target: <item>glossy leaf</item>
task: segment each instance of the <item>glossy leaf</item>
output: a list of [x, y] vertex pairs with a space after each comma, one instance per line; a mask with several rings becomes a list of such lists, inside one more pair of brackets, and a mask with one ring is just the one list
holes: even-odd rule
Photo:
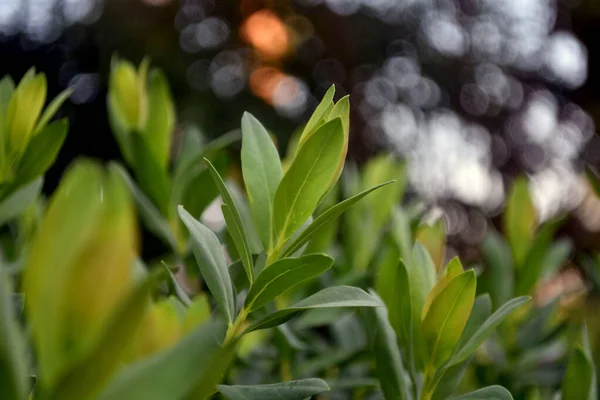
[[224, 333], [224, 329], [217, 322], [211, 321], [197, 328], [186, 336], [170, 349], [152, 355], [123, 369], [109, 384], [99, 397], [99, 400], [142, 400], [185, 399], [204, 376], [218, 372], [217, 377], [221, 375], [229, 362], [216, 364], [219, 357], [231, 358], [230, 349], [220, 347], [219, 339]]
[[429, 350], [429, 358], [431, 364], [435, 369], [450, 357], [453, 348], [460, 338], [469, 317], [475, 299], [476, 283], [476, 278], [473, 270], [469, 270], [452, 279], [433, 301], [429, 310], [424, 317], [422, 324], [422, 331]]
[[463, 267], [458, 257], [454, 257], [446, 266], [444, 272], [436, 284], [430, 292], [427, 297], [423, 308], [422, 315], [423, 319], [427, 313], [433, 301], [439, 294], [450, 282], [450, 281], [463, 272]]
[[41, 177], [36, 180], [14, 192], [0, 202], [0, 226], [6, 222], [19, 216], [24, 213], [28, 206], [31, 205], [40, 194], [42, 189], [43, 181]]
[[236, 204], [223, 180], [213, 165], [206, 159], [204, 160], [208, 165], [209, 170], [223, 200], [222, 211], [227, 224], [227, 228], [233, 239], [236, 248], [246, 272], [249, 282], [253, 282], [254, 279], [253, 272], [254, 267], [247, 234]]
[[514, 257], [516, 267], [520, 268], [524, 266], [525, 259], [535, 232], [536, 226], [536, 216], [534, 207], [529, 192], [529, 185], [526, 178], [521, 177], [515, 181], [509, 193], [504, 218], [504, 229]]
[[291, 400], [301, 400], [324, 392], [329, 391], [329, 387], [323, 380], [315, 378], [310, 378], [299, 380], [273, 384], [257, 385], [220, 385], [216, 388], [226, 399], [233, 400], [278, 400], [282, 399]]
[[27, 377], [29, 372], [28, 370], [25, 337], [21, 331], [17, 319], [11, 296], [12, 289], [5, 271], [0, 270], [0, 398], [7, 399], [25, 399], [29, 391], [29, 385]]
[[452, 398], [452, 400], [512, 400], [514, 399], [508, 390], [500, 386], [494, 385], [495, 386], [490, 386], [465, 394]]
[[301, 227], [314, 211], [320, 198], [328, 191], [342, 155], [344, 137], [341, 120], [338, 118], [321, 126], [302, 147], [280, 183], [275, 194], [274, 215], [274, 225], [278, 246], [283, 246], [287, 240]]
[[507, 316], [521, 306], [529, 301], [531, 297], [523, 296], [511, 300], [503, 305], [488, 318], [466, 342], [463, 346], [456, 350], [446, 366], [447, 367], [454, 365], [468, 358], [504, 320]]
[[242, 148], [241, 153], [242, 171], [248, 195], [252, 217], [265, 248], [270, 250], [274, 245], [273, 223], [274, 201], [275, 193], [283, 175], [282, 168], [278, 152], [273, 141], [266, 130], [256, 118], [248, 113], [244, 113], [242, 120]]
[[298, 284], [316, 277], [328, 270], [333, 264], [333, 259], [325, 255], [316, 254], [295, 258], [286, 258], [278, 260], [263, 271], [252, 285], [246, 297], [245, 304], [246, 311], [253, 311], [265, 305]]
[[322, 213], [286, 248], [282, 254], [283, 257], [290, 256], [300, 249], [303, 245], [309, 241], [318, 230], [323, 228], [328, 223], [342, 214], [348, 209], [370, 193], [393, 182], [394, 181], [389, 181], [370, 188], [360, 193], [333, 206]]
[[215, 234], [190, 215], [181, 205], [178, 210], [181, 219], [191, 234], [192, 249], [203, 278], [211, 293], [215, 299], [219, 308], [225, 317], [227, 322], [231, 325], [235, 312], [235, 308], [232, 283], [220, 244]]
[[255, 330], [268, 328], [283, 324], [302, 312], [309, 309], [330, 308], [363, 307], [377, 307], [381, 305], [380, 301], [359, 288], [347, 286], [334, 286], [322, 290], [288, 308], [277, 311], [262, 318], [251, 325], [244, 333], [248, 333]]

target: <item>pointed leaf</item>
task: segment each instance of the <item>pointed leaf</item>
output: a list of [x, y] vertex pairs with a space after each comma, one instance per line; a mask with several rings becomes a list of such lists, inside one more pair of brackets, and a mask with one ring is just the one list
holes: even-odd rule
[[300, 151], [301, 147], [308, 139], [318, 126], [325, 122], [331, 111], [334, 106], [333, 99], [335, 92], [335, 87], [333, 84], [327, 91], [320, 103], [311, 116], [303, 130], [296, 148], [296, 155]]
[[287, 240], [301, 227], [314, 211], [321, 197], [329, 190], [333, 178], [336, 173], [342, 155], [344, 138], [341, 119], [337, 118], [320, 127], [307, 141], [299, 152], [280, 183], [275, 194], [274, 215], [274, 225], [277, 238], [277, 246], [283, 246]]
[[227, 322], [231, 325], [235, 312], [235, 307], [232, 283], [221, 247], [216, 235], [193, 217], [180, 205], [178, 211], [181, 219], [191, 234], [192, 249], [203, 278], [211, 293], [215, 299], [219, 308], [225, 317]]
[[514, 288], [514, 277], [513, 262], [509, 245], [501, 235], [494, 230], [490, 230], [483, 242], [480, 251], [486, 267], [482, 275], [479, 280], [480, 286], [480, 290], [484, 293], [489, 293], [495, 308], [502, 304], [506, 303], [513, 296]]
[[428, 295], [425, 302], [422, 313], [422, 319], [426, 315], [433, 301], [439, 294], [450, 282], [450, 281], [463, 272], [463, 267], [458, 257], [454, 257], [448, 264], [443, 274]]
[[447, 367], [454, 365], [468, 358], [487, 338], [504, 319], [511, 313], [519, 307], [529, 301], [531, 297], [525, 296], [515, 298], [506, 303], [490, 316], [485, 322], [464, 344], [461, 348], [456, 350], [455, 354], [451, 358], [446, 366]]
[[424, 317], [422, 325], [423, 335], [428, 346], [430, 363], [435, 369], [450, 357], [453, 348], [460, 338], [471, 312], [475, 298], [476, 278], [473, 270], [469, 270], [452, 279], [433, 301], [428, 313]]
[[73, 90], [69, 88], [63, 91], [56, 97], [52, 101], [46, 108], [42, 114], [39, 120], [35, 129], [34, 134], [35, 135], [39, 134], [45, 127], [65, 101], [69, 98], [73, 91]]
[[248, 113], [244, 113], [242, 120], [242, 148], [241, 152], [242, 170], [250, 205], [252, 217], [265, 248], [269, 249], [274, 246], [273, 219], [274, 201], [275, 193], [283, 175], [282, 168], [278, 152], [273, 141], [266, 130], [256, 118]]
[[343, 201], [333, 206], [322, 213], [288, 246], [282, 254], [282, 257], [290, 256], [300, 249], [305, 243], [307, 243], [316, 232], [334, 219], [338, 217], [348, 209], [370, 193], [382, 187], [394, 182], [395, 181], [389, 181], [370, 188]]
[[295, 258], [287, 258], [281, 259], [272, 264], [261, 273], [251, 287], [246, 297], [245, 304], [246, 311], [253, 311], [258, 309], [293, 287], [305, 281], [315, 278], [329, 269], [333, 264], [333, 259], [325, 255], [316, 254]]
[[318, 394], [324, 392], [329, 391], [329, 387], [323, 380], [315, 378], [309, 378], [300, 380], [272, 384], [260, 385], [220, 385], [216, 388], [224, 397], [230, 400], [278, 400], [282, 399], [291, 400], [301, 400]]
[[268, 328], [283, 324], [305, 310], [323, 308], [365, 307], [377, 307], [381, 305], [380, 301], [359, 288], [347, 286], [336, 286], [324, 289], [303, 300], [291, 307], [277, 311], [262, 318], [250, 326], [244, 333], [248, 333], [255, 330]]
[[237, 206], [223, 180], [213, 165], [207, 159], [203, 159], [207, 164], [213, 179], [220, 193], [223, 203], [222, 209], [229, 233], [230, 233], [245, 270], [249, 281], [252, 283], [254, 279], [253, 272], [254, 267], [247, 234], [244, 226]]

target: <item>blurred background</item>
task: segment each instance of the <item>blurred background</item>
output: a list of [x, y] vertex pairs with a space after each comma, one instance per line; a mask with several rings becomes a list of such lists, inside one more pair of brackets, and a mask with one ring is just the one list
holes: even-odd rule
[[68, 139], [44, 186], [51, 193], [68, 163], [79, 154], [108, 159], [121, 158], [109, 129], [106, 110], [107, 79], [111, 58], [115, 53], [137, 64], [146, 55], [167, 73], [178, 109], [180, 128], [194, 123], [208, 139], [238, 128], [244, 110], [254, 113], [277, 137], [282, 153], [293, 131], [307, 119], [329, 86], [336, 84], [336, 98], [351, 94], [351, 132], [349, 158], [359, 164], [380, 152], [394, 153], [407, 160], [411, 193], [439, 206], [445, 215], [451, 248], [468, 259], [485, 234], [487, 224], [495, 223], [503, 208], [507, 189], [516, 175], [528, 174], [531, 191], [541, 221], [573, 210], [560, 234], [570, 236], [579, 248], [600, 247], [600, 205], [581, 174], [585, 163], [600, 168], [600, 140], [594, 127], [600, 122], [600, 74], [595, 73], [600, 60], [600, 3], [593, 0], [270, 0], [0, 0], [0, 76], [8, 73], [17, 79], [32, 65], [48, 75], [49, 98], [70, 86], [75, 92], [60, 113], [72, 121]]

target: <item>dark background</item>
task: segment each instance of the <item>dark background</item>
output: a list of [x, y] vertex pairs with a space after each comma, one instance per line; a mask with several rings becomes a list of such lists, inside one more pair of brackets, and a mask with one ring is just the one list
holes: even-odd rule
[[[108, 125], [106, 109], [107, 76], [113, 53], [137, 63], [146, 55], [167, 73], [178, 111], [179, 128], [195, 123], [208, 139], [239, 127], [240, 116], [248, 109], [278, 136], [282, 153], [293, 130], [307, 118], [328, 86], [336, 84], [337, 96], [351, 94], [352, 124], [349, 158], [361, 163], [377, 152], [392, 152], [407, 158], [412, 170], [412, 190], [464, 222], [451, 229], [456, 247], [475, 245], [482, 236], [471, 228], [481, 220], [498, 217], [507, 187], [515, 176], [526, 173], [534, 178], [545, 171], [568, 171], [537, 191], [539, 197], [548, 199], [546, 218], [561, 211], [580, 210], [586, 191], [576, 180], [585, 162], [600, 168], [600, 141], [594, 129], [600, 120], [599, 96], [600, 92], [599, 59], [600, 8], [594, 0], [393, 0], [299, 0], [295, 1], [137, 0], [0, 0], [0, 75], [11, 74], [17, 81], [31, 65], [47, 74], [50, 98], [71, 85], [76, 92], [59, 113], [71, 121], [70, 133], [54, 167], [48, 173], [44, 190], [51, 194], [68, 164], [76, 157], [87, 156], [108, 160], [121, 158]], [[558, 121], [573, 121], [579, 142], [573, 144], [567, 135], [557, 143], [560, 129], [547, 132], [544, 141], [531, 139], [546, 120], [533, 119], [533, 135], [524, 133], [528, 105], [537, 98], [550, 99]], [[600, 225], [574, 218], [561, 232], [574, 238], [582, 247], [595, 246]], [[578, 58], [560, 51], [548, 62], [550, 41], [558, 31], [583, 48]], [[395, 122], [401, 132], [408, 112], [417, 122], [413, 134], [396, 138]], [[411, 66], [419, 66], [418, 85], [404, 88]], [[473, 168], [444, 158], [468, 159], [475, 150], [480, 149]], [[520, 45], [538, 40], [544, 43], [529, 53], [520, 53]], [[289, 91], [276, 92], [268, 83], [280, 83], [283, 75]], [[436, 145], [450, 146], [464, 133], [465, 146], [475, 143], [473, 152], [457, 142], [447, 150]], [[445, 121], [461, 123], [443, 140]], [[383, 124], [386, 109], [399, 120]], [[499, 194], [491, 200], [482, 197], [478, 190]], [[455, 165], [477, 173], [462, 176]], [[474, 179], [489, 171], [491, 181]], [[563, 76], [552, 71], [555, 65], [563, 66]], [[439, 181], [449, 184], [447, 190], [437, 190]], [[559, 151], [573, 145], [568, 157]], [[282, 109], [287, 102], [301, 106]], [[259, 69], [272, 75], [254, 74]], [[571, 190], [569, 184], [580, 188], [580, 192]], [[572, 77], [579, 64], [580, 75]]]

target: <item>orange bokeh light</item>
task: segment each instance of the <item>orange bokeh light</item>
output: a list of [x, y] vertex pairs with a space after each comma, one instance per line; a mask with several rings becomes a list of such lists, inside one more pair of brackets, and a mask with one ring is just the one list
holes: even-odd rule
[[253, 71], [249, 80], [249, 85], [252, 92], [266, 102], [272, 105], [274, 92], [277, 86], [286, 76], [284, 73], [277, 69], [272, 67], [262, 67]]
[[271, 60], [276, 60], [284, 56], [288, 50], [289, 46], [289, 37], [287, 29], [285, 25], [280, 18], [269, 10], [262, 10], [254, 13], [248, 17], [241, 27], [241, 37], [252, 45], [264, 59]]

